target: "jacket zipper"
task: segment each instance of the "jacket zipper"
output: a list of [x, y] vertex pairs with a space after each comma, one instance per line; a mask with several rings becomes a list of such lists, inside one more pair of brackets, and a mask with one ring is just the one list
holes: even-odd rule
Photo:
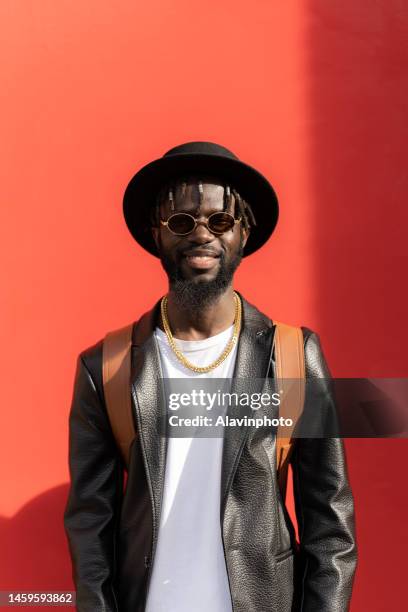
[[[145, 568], [148, 568], [148, 573], [143, 606], [143, 610], [145, 610], [147, 599], [148, 586], [150, 582], [150, 578], [152, 562], [151, 561], [153, 554], [154, 540], [155, 542], [156, 527], [155, 508], [151, 482], [148, 467], [148, 463], [146, 455], [145, 448], [143, 443], [141, 443], [142, 450], [148, 483], [152, 509], [152, 546], [150, 552], [150, 558], [147, 556], [144, 557], [144, 564]], [[141, 426], [139, 415], [139, 411], [140, 410], [136, 409], [136, 414], [139, 433], [142, 431]], [[138, 406], [138, 401], [132, 385], [132, 395], [136, 406]], [[142, 435], [140, 436], [142, 441]]]
[[[151, 499], [153, 514], [152, 512], [153, 531], [152, 544], [150, 552], [150, 557], [145, 556], [144, 561], [144, 565], [148, 570], [146, 582], [144, 602], [143, 605], [143, 610], [145, 610], [148, 596], [151, 579], [153, 565], [157, 544], [158, 535], [157, 525], [160, 524], [162, 502], [160, 505], [160, 511], [157, 517], [156, 516], [153, 492], [150, 477], [149, 477], [149, 488]], [[161, 359], [160, 353], [155, 333], [153, 333], [153, 340], [159, 365], [159, 378], [163, 379]], [[144, 447], [142, 444], [146, 468], [148, 467]], [[162, 400], [164, 391], [162, 385], [161, 389], [162, 393]], [[150, 470], [146, 469], [148, 475]], [[134, 395], [133, 388], [131, 393]], [[166, 446], [166, 453], [167, 455], [167, 444]], [[163, 491], [162, 490], [161, 496], [162, 498]], [[163, 479], [163, 485], [164, 483], [164, 477]], [[166, 455], [165, 459], [166, 462]]]

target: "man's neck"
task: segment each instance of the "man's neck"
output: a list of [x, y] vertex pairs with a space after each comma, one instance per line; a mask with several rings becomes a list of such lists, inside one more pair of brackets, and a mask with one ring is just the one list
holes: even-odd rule
[[[205, 306], [197, 312], [182, 308], [177, 302], [171, 288], [168, 294], [167, 311], [167, 315], [171, 331], [174, 337], [183, 340], [201, 340], [220, 333], [230, 327], [234, 322], [236, 305], [232, 285], [213, 303]], [[164, 330], [160, 316], [158, 326]]]

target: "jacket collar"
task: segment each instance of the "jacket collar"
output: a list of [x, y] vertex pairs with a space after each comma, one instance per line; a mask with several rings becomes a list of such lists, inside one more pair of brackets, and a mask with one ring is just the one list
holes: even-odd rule
[[[146, 312], [134, 326], [132, 340], [132, 371], [131, 375], [132, 395], [140, 439], [147, 469], [147, 475], [153, 496], [154, 508], [153, 520], [155, 525], [160, 515], [167, 448], [167, 438], [157, 432], [157, 427], [160, 417], [164, 414], [165, 398], [162, 381], [163, 375], [158, 347], [154, 332], [160, 313], [160, 298], [150, 311]], [[242, 301], [242, 325], [237, 347], [237, 352], [232, 384], [232, 391], [238, 391], [241, 384], [246, 386], [241, 390], [248, 392], [248, 380], [254, 381], [250, 391], [262, 391], [257, 386], [260, 380], [268, 376], [269, 366], [272, 356], [274, 329], [273, 322], [238, 293]], [[221, 483], [222, 502], [221, 511], [223, 515], [226, 499], [248, 432], [248, 427], [225, 427], [224, 438]]]

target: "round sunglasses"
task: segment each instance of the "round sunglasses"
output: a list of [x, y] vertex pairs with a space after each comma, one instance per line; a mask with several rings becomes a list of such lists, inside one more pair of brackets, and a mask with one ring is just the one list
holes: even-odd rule
[[226, 212], [216, 212], [211, 214], [206, 221], [198, 221], [195, 217], [188, 213], [179, 212], [171, 215], [166, 221], [160, 219], [160, 223], [165, 226], [174, 234], [180, 236], [184, 236], [189, 234], [194, 231], [199, 223], [205, 225], [210, 232], [217, 235], [220, 235], [228, 231], [232, 230], [235, 225], [241, 221], [241, 217], [237, 219], [231, 214]]

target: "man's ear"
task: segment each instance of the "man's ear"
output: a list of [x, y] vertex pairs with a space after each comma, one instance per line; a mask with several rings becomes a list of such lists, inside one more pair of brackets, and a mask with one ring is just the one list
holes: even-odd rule
[[250, 231], [250, 229], [245, 229], [243, 226], [241, 232], [242, 230], [243, 248], [244, 248], [249, 237]]

